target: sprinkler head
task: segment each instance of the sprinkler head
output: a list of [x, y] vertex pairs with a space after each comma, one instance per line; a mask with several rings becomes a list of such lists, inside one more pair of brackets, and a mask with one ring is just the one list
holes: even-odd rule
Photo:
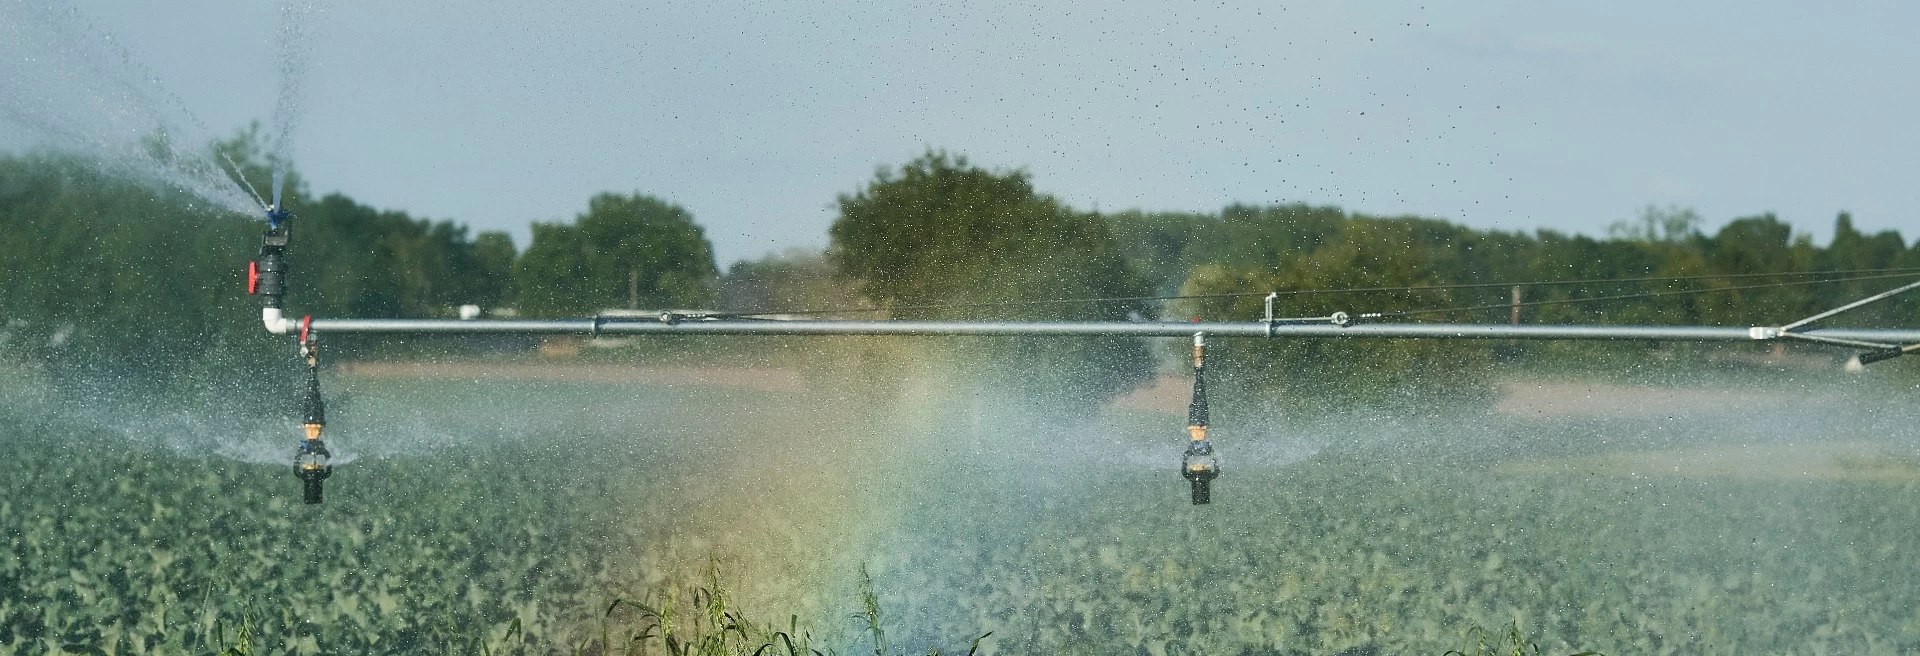
[[1183, 455], [1182, 474], [1191, 484], [1191, 502], [1195, 505], [1205, 505], [1210, 503], [1210, 482], [1220, 474], [1217, 456], [1213, 452], [1210, 443], [1204, 439], [1196, 439], [1191, 442]]
[[[303, 483], [303, 499], [306, 504], [318, 504], [322, 502], [323, 481], [331, 475], [330, 454], [321, 440], [316, 438], [303, 440], [296, 453], [295, 466], [295, 474]], [[307, 425], [308, 435], [317, 435], [319, 431], [317, 426]]]

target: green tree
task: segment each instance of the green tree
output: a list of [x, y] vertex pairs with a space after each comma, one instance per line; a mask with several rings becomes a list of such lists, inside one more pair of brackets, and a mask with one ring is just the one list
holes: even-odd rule
[[717, 271], [710, 244], [687, 210], [649, 195], [603, 193], [591, 199], [587, 210], [571, 224], [536, 223], [527, 252], [513, 265], [520, 309], [534, 315], [580, 314], [616, 307], [690, 307], [710, 303]]
[[[1851, 213], [1841, 211], [1836, 218], [1833, 238], [1828, 247], [1817, 256], [1818, 269], [1831, 271], [1880, 269], [1899, 266], [1907, 246], [1899, 232], [1890, 230], [1867, 236], [1855, 227]], [[1892, 301], [1866, 307], [1837, 319], [1836, 323], [1859, 325], [1893, 325], [1905, 318], [1913, 316], [1913, 309], [1920, 305], [1909, 298], [1897, 297]], [[1866, 296], [1896, 285], [1902, 281], [1879, 280], [1842, 284], [1824, 288], [1830, 296], [1835, 294], [1849, 298]]]
[[718, 303], [722, 310], [741, 312], [764, 312], [772, 310], [806, 310], [853, 307], [860, 302], [834, 273], [823, 252], [793, 249], [781, 253], [767, 255], [758, 259], [737, 261], [717, 283]]
[[[1052, 198], [1035, 192], [1025, 172], [994, 172], [968, 164], [965, 158], [930, 152], [894, 171], [882, 170], [863, 191], [839, 198], [840, 217], [831, 225], [829, 257], [839, 273], [857, 282], [863, 295], [880, 303], [903, 306], [1079, 297], [1138, 295], [1144, 287], [1118, 253], [1116, 243], [1099, 215], [1074, 211]], [[1023, 317], [1124, 318], [1134, 306], [1122, 303], [1020, 308], [897, 308], [896, 317], [1008, 316], [1009, 311]]]
[[1220, 249], [1226, 234], [1217, 215], [1185, 212], [1145, 212], [1131, 210], [1103, 216], [1118, 245], [1118, 250], [1132, 268], [1147, 280], [1155, 293], [1172, 293], [1178, 289], [1196, 264], [1210, 260]]
[[[259, 324], [243, 290], [244, 261], [251, 248], [246, 225], [227, 212], [208, 212], [205, 205], [183, 194], [157, 190], [103, 173], [101, 163], [61, 154], [40, 154], [23, 157], [0, 157], [0, 232], [8, 236], [0, 241], [0, 357], [25, 358], [41, 363], [58, 384], [77, 386], [76, 399], [97, 393], [121, 399], [191, 384], [213, 361], [255, 342], [241, 338], [245, 329]], [[242, 379], [259, 369], [227, 360], [225, 374]]]
[[1694, 209], [1677, 206], [1660, 207], [1649, 205], [1642, 209], [1636, 219], [1631, 221], [1617, 221], [1609, 226], [1609, 235], [1615, 240], [1654, 243], [1683, 243], [1698, 239], [1701, 235], [1702, 218]]
[[[1713, 272], [1720, 274], [1748, 274], [1813, 271], [1817, 255], [1810, 239], [1803, 235], [1795, 237], [1791, 226], [1770, 213], [1735, 219], [1724, 226], [1707, 242], [1706, 257]], [[1793, 320], [1815, 311], [1821, 299], [1835, 297], [1833, 288], [1795, 287], [1730, 291], [1702, 299], [1704, 320], [1715, 323], [1755, 325]], [[1722, 281], [1712, 282], [1718, 286], [1752, 285], [1766, 280]]]
[[485, 308], [500, 306], [507, 302], [512, 288], [512, 268], [517, 253], [510, 235], [504, 232], [488, 231], [477, 234], [465, 255], [455, 267], [459, 270], [458, 279], [465, 282], [462, 299]]
[[[860, 192], [839, 197], [840, 215], [830, 228], [829, 261], [870, 300], [892, 307], [895, 318], [1088, 319], [1121, 320], [1140, 309], [1135, 303], [1023, 304], [1018, 302], [1051, 299], [1138, 296], [1148, 289], [1121, 257], [1105, 222], [1096, 214], [1075, 211], [1049, 196], [1037, 194], [1025, 172], [995, 172], [969, 164], [965, 158], [930, 151], [896, 170], [883, 170]], [[982, 346], [966, 356], [1001, 381], [1019, 383], [1024, 390], [1043, 385], [1078, 402], [1095, 402], [1124, 390], [1150, 373], [1147, 355], [1136, 339], [1051, 340], [1022, 339]], [[1005, 305], [953, 307], [970, 302]]]

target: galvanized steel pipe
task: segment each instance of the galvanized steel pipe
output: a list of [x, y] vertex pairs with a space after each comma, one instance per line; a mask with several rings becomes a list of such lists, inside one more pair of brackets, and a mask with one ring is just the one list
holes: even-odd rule
[[[1217, 337], [1396, 339], [1644, 340], [1677, 341], [1764, 341], [1782, 338], [1782, 330], [1764, 327], [1459, 324], [1447, 323], [1362, 323], [1346, 326], [1327, 323], [1270, 325], [1264, 322], [1083, 322], [778, 320], [687, 320], [675, 322], [601, 318], [538, 320], [370, 319], [315, 319], [310, 327], [316, 332], [347, 334], [440, 335], [516, 334], [600, 335], [935, 336], [1095, 336], [1190, 337], [1198, 331]], [[1920, 329], [1827, 329], [1794, 332], [1848, 340], [1905, 343], [1920, 343]]]

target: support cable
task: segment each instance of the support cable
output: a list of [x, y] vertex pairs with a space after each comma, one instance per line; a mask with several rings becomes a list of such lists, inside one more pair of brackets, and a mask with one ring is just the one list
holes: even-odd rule
[[[1534, 307], [1608, 301], [1640, 299], [1798, 286], [1911, 277], [1912, 273], [1882, 275], [1781, 282], [1681, 290], [1671, 290], [1600, 296], [1507, 303], [1462, 306], [1354, 314], [1354, 319], [1367, 320], [1496, 309], [1507, 309], [1515, 307]], [[1919, 281], [1912, 286], [1920, 286]]]
[[[709, 313], [698, 317], [707, 320], [766, 317], [776, 315], [801, 316], [836, 314], [857, 314], [888, 311], [966, 309], [1154, 301], [1219, 299], [1258, 296], [1299, 296], [1356, 293], [1433, 291], [1503, 287], [1587, 285], [1734, 279], [1865, 274], [1895, 274], [1882, 277], [1895, 277], [1899, 274], [1920, 274], [1920, 267], [1821, 271], [1633, 277], [1564, 280], [1365, 287], [1299, 290], [1175, 295], [1099, 297], [990, 302], [944, 303], [901, 305], [875, 305], [856, 307]], [[1879, 277], [1861, 277], [1849, 279], [1875, 279]], [[1746, 289], [1755, 287], [1736, 287], [1727, 289]], [[1513, 307], [1510, 303], [1499, 307]]]

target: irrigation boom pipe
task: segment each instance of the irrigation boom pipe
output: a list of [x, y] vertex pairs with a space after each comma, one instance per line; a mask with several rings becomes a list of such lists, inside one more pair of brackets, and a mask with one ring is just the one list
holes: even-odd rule
[[[1090, 336], [1189, 337], [1198, 331], [1217, 337], [1401, 339], [1649, 340], [1713, 342], [1778, 340], [1787, 336], [1779, 327], [1691, 326], [1532, 325], [1432, 323], [1364, 323], [1342, 326], [1330, 323], [1202, 322], [1134, 322], [1116, 321], [1052, 322], [858, 320], [683, 320], [675, 322], [600, 318], [541, 320], [341, 319], [314, 318], [311, 323], [312, 332], [338, 334], [441, 335], [519, 334], [586, 335], [756, 335], [779, 336], [837, 335], [854, 336]], [[1796, 332], [1803, 335], [1864, 342], [1920, 343], [1920, 329], [1851, 329], [1831, 328]]]
[[1920, 329], [1808, 329], [1809, 324], [1920, 287], [1918, 281], [1781, 326], [1517, 325], [1519, 287], [1515, 287], [1515, 324], [1488, 324], [1386, 322], [1379, 320], [1409, 312], [1362, 315], [1358, 324], [1344, 311], [1323, 317], [1276, 317], [1277, 292], [1267, 294], [1261, 320], [1233, 322], [1110, 321], [969, 321], [740, 319], [709, 314], [666, 311], [656, 321], [627, 316], [529, 320], [304, 318], [297, 322], [283, 312], [288, 266], [286, 251], [292, 217], [280, 205], [277, 170], [273, 204], [266, 207], [267, 229], [262, 237], [259, 259], [249, 265], [248, 291], [261, 297], [261, 320], [266, 330], [278, 336], [296, 332], [308, 372], [303, 397], [304, 439], [295, 450], [295, 472], [303, 482], [306, 503], [322, 501], [322, 482], [332, 474], [331, 455], [323, 441], [324, 403], [320, 390], [317, 333], [395, 335], [580, 335], [945, 336], [983, 336], [1192, 337], [1194, 341], [1194, 386], [1188, 424], [1190, 443], [1180, 462], [1182, 475], [1189, 480], [1193, 505], [1210, 503], [1212, 482], [1220, 473], [1208, 432], [1204, 371], [1206, 337], [1378, 339], [1588, 340], [1638, 340], [1722, 342], [1794, 340], [1871, 349], [1850, 360], [1851, 368], [1920, 351]]

